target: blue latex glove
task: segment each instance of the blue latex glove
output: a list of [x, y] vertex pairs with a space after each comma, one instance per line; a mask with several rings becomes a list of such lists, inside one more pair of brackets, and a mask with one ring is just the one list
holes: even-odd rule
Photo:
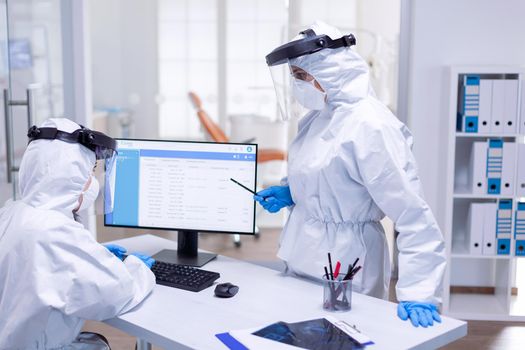
[[151, 268], [156, 261], [151, 257], [141, 253], [135, 252], [130, 254], [140, 259], [141, 260], [151, 269]]
[[284, 207], [290, 206], [294, 204], [292, 199], [290, 190], [289, 186], [272, 186], [257, 193], [253, 198], [265, 209], [271, 213], [275, 213]]
[[407, 320], [409, 318], [414, 327], [418, 327], [420, 325], [423, 327], [433, 326], [434, 321], [441, 323], [441, 318], [435, 305], [430, 303], [416, 302], [399, 302], [397, 310], [398, 317], [403, 320]]
[[127, 251], [127, 249], [121, 246], [113, 244], [105, 244], [104, 247], [110, 251], [112, 253], [118, 258], [121, 260], [123, 260], [124, 255]]

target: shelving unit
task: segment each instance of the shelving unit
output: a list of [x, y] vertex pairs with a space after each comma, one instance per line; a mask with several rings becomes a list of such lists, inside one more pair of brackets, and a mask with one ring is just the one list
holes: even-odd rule
[[[500, 138], [508, 142], [523, 142], [525, 131], [524, 122], [525, 116], [524, 95], [525, 67], [487, 66], [454, 66], [449, 69], [449, 84], [448, 133], [447, 148], [449, 156], [446, 162], [445, 222], [443, 226], [447, 253], [447, 267], [444, 284], [443, 312], [447, 315], [458, 318], [470, 320], [525, 321], [525, 289], [516, 295], [512, 294], [515, 290], [517, 261], [521, 258], [515, 256], [514, 240], [511, 242], [511, 255], [471, 255], [467, 244], [468, 238], [467, 220], [470, 203], [480, 203], [495, 202], [500, 199], [512, 199], [515, 205], [517, 201], [516, 186], [512, 195], [473, 194], [468, 182], [468, 162], [473, 142], [486, 140], [490, 138]], [[511, 75], [519, 77], [519, 93], [517, 129], [515, 133], [483, 134], [460, 132], [456, 130], [456, 120], [458, 108], [458, 79], [465, 74], [496, 75]], [[514, 227], [514, 213], [511, 226]], [[517, 152], [514, 160], [518, 160]]]

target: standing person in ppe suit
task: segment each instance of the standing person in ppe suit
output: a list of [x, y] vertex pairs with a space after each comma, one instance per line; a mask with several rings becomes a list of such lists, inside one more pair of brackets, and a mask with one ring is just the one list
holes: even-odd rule
[[412, 137], [410, 132], [376, 97], [371, 88], [367, 63], [349, 47], [356, 44], [353, 35], [343, 35], [336, 29], [317, 21], [311, 28], [301, 33], [300, 37], [273, 50], [266, 58], [271, 71], [282, 115], [286, 117], [301, 116], [298, 127], [298, 134], [289, 147], [288, 177], [283, 181], [283, 186], [274, 186], [260, 192], [254, 197], [267, 211], [276, 212], [285, 207], [289, 207], [290, 215], [282, 233], [278, 256], [285, 261], [289, 273], [319, 279], [324, 273], [328, 252], [345, 267], [359, 257], [363, 269], [354, 279], [354, 290], [377, 298], [386, 298], [390, 279], [390, 262], [385, 236], [380, 220], [387, 216], [392, 219], [399, 234], [397, 240], [399, 251], [399, 280], [396, 287], [399, 317], [405, 320], [409, 318], [415, 326], [428, 326], [440, 320], [437, 307], [446, 262], [444, 240], [431, 211], [424, 199], [415, 160], [411, 151]]
[[[116, 141], [106, 135], [86, 129], [67, 119], [57, 118], [48, 120], [39, 128], [33, 127], [29, 131], [30, 142], [25, 152], [20, 166], [19, 181], [20, 200], [7, 202], [0, 212], [0, 349], [109, 349], [103, 338], [94, 334], [79, 334], [85, 320], [104, 320], [126, 312], [141, 302], [152, 290], [155, 284], [155, 277], [149, 268], [155, 260], [143, 255], [129, 255], [123, 262], [119, 258], [126, 250], [112, 245], [105, 247], [98, 243], [86, 229], [74, 219], [77, 212], [90, 207], [98, 196], [99, 186], [93, 172], [97, 159], [105, 160], [106, 176], [110, 180], [114, 169]], [[105, 195], [111, 194], [110, 185], [105, 188]]]

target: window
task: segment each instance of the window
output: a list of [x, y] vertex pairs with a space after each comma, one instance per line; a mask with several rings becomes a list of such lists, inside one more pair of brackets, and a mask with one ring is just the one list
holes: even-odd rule
[[[160, 137], [203, 138], [199, 122], [187, 96], [188, 91], [194, 91], [202, 100], [204, 108], [211, 118], [219, 123], [219, 69], [224, 69], [226, 92], [226, 116], [242, 114], [253, 114], [274, 118], [277, 112], [272, 82], [264, 59], [265, 55], [282, 42], [287, 19], [287, 12], [284, 0], [231, 0], [222, 2], [214, 0], [159, 0], [159, 45]], [[225, 67], [219, 67], [219, 35], [226, 41], [225, 59]], [[226, 18], [218, 18], [218, 6], [225, 6]], [[218, 27], [227, 28], [225, 33], [218, 33]], [[221, 120], [221, 125], [225, 126], [225, 120]]]
[[390, 91], [395, 89], [394, 79], [395, 61], [390, 59], [395, 48], [385, 53], [377, 51], [377, 48], [391, 48], [378, 41], [380, 37], [374, 32], [367, 30], [367, 26], [375, 27], [379, 19], [369, 14], [363, 0], [332, 0], [328, 1], [308, 0], [159, 0], [158, 28], [159, 44], [160, 137], [201, 139], [205, 136], [187, 94], [192, 90], [201, 98], [204, 108], [211, 118], [225, 129], [231, 116], [255, 115], [273, 120], [279, 118], [272, 81], [264, 57], [273, 49], [289, 39], [308, 25], [319, 19], [336, 26], [345, 32], [354, 31], [360, 40], [358, 50], [374, 67], [371, 76], [379, 97], [386, 96], [392, 102]]
[[264, 57], [275, 48], [285, 41], [286, 36], [287, 12], [285, 1], [281, 0], [229, 0], [227, 11], [227, 52], [226, 56], [227, 68], [227, 111], [228, 115], [255, 115], [267, 118], [274, 119], [278, 114], [272, 80]]
[[206, 110], [215, 121], [218, 116], [218, 103], [217, 90], [218, 86], [217, 41], [217, 0], [159, 0], [159, 68], [160, 114], [159, 133], [161, 137], [201, 138], [200, 124], [188, 98], [188, 91], [195, 91], [201, 98]]

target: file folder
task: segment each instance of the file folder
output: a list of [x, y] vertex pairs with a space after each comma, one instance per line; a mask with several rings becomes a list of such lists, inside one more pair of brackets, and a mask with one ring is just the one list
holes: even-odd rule
[[521, 83], [521, 100], [519, 104], [521, 104], [521, 110], [520, 115], [518, 118], [520, 121], [520, 133], [521, 135], [525, 135], [525, 83], [524, 85], [521, 81], [518, 85]]
[[515, 253], [516, 256], [525, 256], [525, 202], [517, 202], [517, 208], [515, 214], [515, 221], [514, 236], [516, 244]]
[[518, 109], [518, 79], [508, 79], [504, 81], [504, 93], [505, 99], [503, 125], [504, 130], [503, 130], [505, 134], [515, 134], [517, 131]]
[[489, 144], [487, 156], [486, 170], [487, 184], [487, 194], [501, 194], [501, 180], [503, 160], [503, 140], [499, 139], [490, 139]]
[[460, 91], [459, 101], [458, 130], [470, 133], [478, 133], [479, 101], [480, 79], [479, 75], [465, 75], [463, 78], [463, 85]]
[[478, 128], [478, 132], [486, 134], [490, 133], [491, 127], [492, 100], [492, 92], [493, 80], [487, 79], [480, 79], [479, 100], [479, 107]]
[[501, 199], [499, 201], [496, 222], [496, 230], [497, 252], [498, 255], [509, 255], [511, 247], [512, 227], [512, 200], [508, 199]]
[[[468, 222], [469, 246], [469, 253], [472, 255], [481, 255], [482, 252], [484, 229], [485, 204], [481, 203], [471, 203], [470, 206], [468, 218]], [[494, 216], [496, 214], [494, 211]]]
[[521, 143], [517, 143], [518, 153], [518, 160], [516, 164], [517, 168], [518, 167], [517, 171], [516, 192], [517, 196], [521, 197], [525, 197], [525, 144]]
[[469, 168], [470, 174], [470, 187], [473, 194], [487, 194], [486, 175], [487, 149], [487, 142], [473, 142], [470, 159], [470, 164]]
[[483, 246], [482, 251], [483, 255], [496, 255], [496, 219], [498, 207], [497, 203], [484, 203], [483, 206]]
[[505, 110], [505, 89], [506, 81], [502, 79], [493, 80], [492, 93], [492, 102], [491, 125], [491, 134], [502, 134], [504, 131], [504, 125], [503, 125]]
[[514, 194], [515, 181], [514, 180], [515, 176], [516, 154], [516, 143], [512, 142], [504, 142], [503, 147], [503, 161], [502, 165], [501, 186], [501, 194], [507, 196], [513, 196]]

